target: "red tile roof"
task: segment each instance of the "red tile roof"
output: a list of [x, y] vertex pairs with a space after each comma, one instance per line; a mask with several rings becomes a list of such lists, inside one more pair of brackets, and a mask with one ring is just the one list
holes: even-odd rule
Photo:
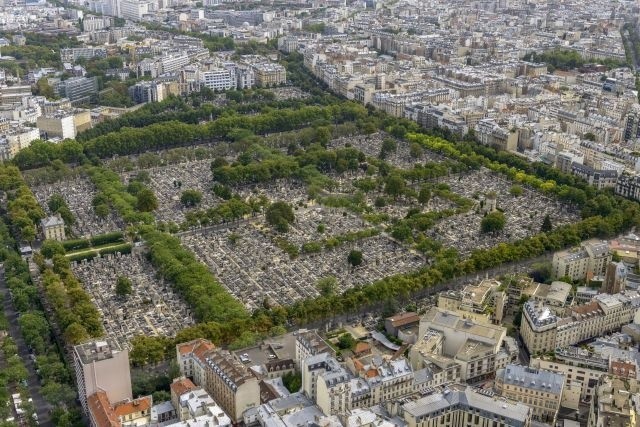
[[117, 417], [105, 392], [103, 391], [98, 391], [87, 398], [88, 407], [92, 417], [97, 427], [121, 427], [121, 424]]
[[407, 312], [403, 313], [399, 313], [386, 319], [392, 322], [393, 327], [399, 327], [414, 323], [419, 323], [420, 319], [419, 315], [414, 312]]
[[116, 416], [121, 417], [134, 414], [139, 413], [143, 411], [149, 411], [152, 405], [152, 401], [151, 396], [146, 396], [135, 400], [122, 402], [115, 405], [114, 410]]
[[188, 378], [182, 378], [180, 379], [174, 380], [170, 386], [171, 391], [172, 395], [180, 396], [198, 387]]

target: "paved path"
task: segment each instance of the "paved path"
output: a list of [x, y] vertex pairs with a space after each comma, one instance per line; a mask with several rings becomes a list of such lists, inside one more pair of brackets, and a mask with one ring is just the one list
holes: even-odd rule
[[0, 293], [3, 297], [3, 309], [6, 317], [9, 322], [9, 333], [14, 340], [17, 346], [19, 355], [22, 359], [29, 373], [27, 380], [29, 393], [34, 405], [41, 426], [53, 426], [49, 412], [50, 406], [44, 399], [40, 393], [40, 384], [39, 379], [36, 373], [36, 368], [33, 362], [29, 356], [29, 350], [25, 342], [18, 323], [18, 313], [14, 308], [10, 294], [6, 284], [4, 268], [0, 266]]

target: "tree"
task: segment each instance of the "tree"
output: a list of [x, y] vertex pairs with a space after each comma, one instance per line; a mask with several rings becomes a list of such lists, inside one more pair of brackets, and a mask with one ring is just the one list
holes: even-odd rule
[[337, 279], [333, 276], [329, 276], [318, 279], [316, 286], [321, 295], [326, 296], [334, 295], [338, 287], [338, 283]]
[[361, 265], [363, 261], [363, 255], [361, 251], [357, 250], [351, 250], [347, 256], [347, 260], [351, 265], [355, 267]]
[[302, 384], [301, 377], [301, 373], [290, 372], [282, 376], [282, 380], [284, 385], [290, 393], [295, 393], [300, 391]]
[[481, 224], [481, 233], [496, 233], [504, 229], [506, 221], [505, 217], [503, 213], [499, 211], [495, 211], [488, 214], [482, 219]]
[[401, 175], [396, 174], [392, 174], [387, 177], [384, 190], [386, 194], [388, 194], [393, 197], [396, 198], [404, 193], [406, 185], [404, 180]]
[[400, 223], [394, 226], [391, 233], [392, 237], [400, 241], [404, 242], [412, 237], [412, 230], [406, 223]]
[[56, 382], [50, 381], [45, 384], [41, 389], [41, 392], [46, 401], [55, 406], [72, 404], [75, 399], [76, 395], [75, 390], [67, 384], [61, 384]]
[[146, 188], [142, 188], [137, 194], [137, 198], [136, 209], [141, 212], [151, 212], [158, 208], [158, 202], [156, 197], [152, 190]]
[[188, 189], [183, 191], [180, 199], [183, 205], [189, 207], [198, 205], [202, 199], [202, 194], [200, 191], [193, 189]]
[[66, 329], [64, 333], [65, 340], [69, 343], [75, 345], [80, 344], [91, 338], [85, 327], [78, 323], [74, 322], [69, 325]]
[[105, 218], [109, 215], [110, 211], [109, 205], [105, 204], [99, 204], [94, 206], [94, 211], [96, 215], [100, 218]]
[[65, 199], [59, 194], [53, 194], [49, 199], [47, 203], [48, 208], [51, 212], [56, 213], [59, 209], [59, 208], [63, 206], [67, 206]]
[[388, 155], [389, 154], [396, 151], [397, 149], [397, 144], [395, 140], [391, 138], [385, 138], [382, 143], [381, 150], [379, 156], [380, 159], [385, 159]]
[[418, 202], [424, 205], [424, 204], [428, 203], [431, 197], [431, 191], [428, 186], [422, 186], [420, 189], [418, 196]]
[[588, 132], [584, 134], [584, 139], [590, 141], [595, 141], [596, 139], [596, 138], [595, 134], [591, 132]]
[[65, 255], [65, 250], [61, 242], [54, 240], [45, 240], [41, 247], [40, 252], [45, 258], [52, 259], [56, 254]]
[[271, 204], [267, 209], [265, 217], [268, 224], [274, 227], [279, 232], [284, 233], [288, 231], [289, 224], [293, 223], [295, 219], [294, 212], [290, 205], [283, 201], [279, 201]]
[[552, 262], [539, 262], [531, 265], [531, 269], [529, 272], [529, 276], [533, 278], [537, 282], [541, 283], [545, 283], [553, 278], [553, 273]]
[[353, 336], [349, 333], [345, 333], [338, 338], [337, 346], [341, 349], [352, 349], [356, 346], [356, 341]]
[[47, 77], [42, 77], [37, 81], [36, 88], [36, 95], [43, 96], [48, 99], [55, 99], [55, 93], [52, 86], [49, 83]]
[[421, 157], [423, 153], [423, 150], [421, 145], [415, 142], [412, 142], [410, 146], [410, 156], [415, 159], [417, 159]]
[[548, 232], [552, 231], [553, 227], [549, 214], [546, 214], [543, 220], [541, 227], [541, 232]]
[[523, 188], [519, 185], [512, 185], [509, 191], [511, 195], [515, 196], [513, 197], [518, 197], [522, 195], [523, 193]]
[[115, 289], [116, 294], [121, 297], [124, 297], [131, 294], [133, 289], [132, 283], [130, 279], [124, 276], [119, 276], [117, 279]]
[[19, 319], [19, 324], [24, 336], [26, 343], [33, 348], [36, 352], [41, 353], [45, 352], [47, 346], [50, 340], [49, 335], [50, 332], [49, 325], [44, 316], [41, 312], [31, 311], [22, 314]]

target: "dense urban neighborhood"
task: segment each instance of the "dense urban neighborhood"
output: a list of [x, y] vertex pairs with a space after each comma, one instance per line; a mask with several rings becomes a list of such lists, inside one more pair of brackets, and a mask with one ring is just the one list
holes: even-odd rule
[[0, 10], [0, 426], [165, 427], [543, 427], [633, 427], [640, 424], [640, 5], [636, 1], [516, 0], [4, 0]]

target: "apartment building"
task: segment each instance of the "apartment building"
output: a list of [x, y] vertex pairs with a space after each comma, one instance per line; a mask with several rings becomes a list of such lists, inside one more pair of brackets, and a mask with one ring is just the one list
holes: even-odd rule
[[200, 80], [202, 85], [214, 91], [225, 91], [231, 89], [235, 89], [237, 85], [237, 78], [233, 69], [215, 69], [207, 71], [200, 72]]
[[32, 142], [40, 138], [39, 130], [35, 128], [17, 126], [0, 132], [0, 134], [6, 142], [6, 153], [4, 153], [5, 159], [11, 159], [21, 150], [31, 145]]
[[478, 121], [475, 127], [475, 134], [478, 141], [482, 144], [493, 147], [499, 150], [510, 151], [516, 151], [518, 139], [518, 132], [505, 129], [501, 127], [492, 119], [483, 119]]
[[260, 402], [260, 390], [258, 380], [246, 366], [236, 359], [235, 355], [225, 350], [217, 349], [208, 340], [200, 339], [176, 345], [177, 359], [182, 375], [193, 378], [193, 382], [205, 389], [231, 419], [235, 423], [242, 419], [242, 413], [248, 408], [258, 406]]
[[15, 85], [11, 86], [4, 86], [0, 87], [0, 105], [10, 105], [18, 103], [21, 103], [23, 98], [32, 96], [32, 91], [31, 86], [27, 85]]
[[496, 372], [495, 389], [500, 395], [527, 405], [532, 409], [532, 420], [548, 423], [554, 426], [563, 394], [565, 380], [563, 375], [551, 371], [510, 364]]
[[295, 361], [297, 366], [301, 366], [303, 361], [309, 357], [327, 352], [331, 356], [335, 356], [335, 352], [315, 330], [308, 330], [304, 329], [294, 333], [296, 336]]
[[119, 7], [120, 17], [134, 21], [139, 21], [147, 14], [154, 11], [156, 8], [157, 4], [153, 2], [148, 1], [134, 0], [121, 0], [119, 3]]
[[209, 341], [202, 338], [176, 345], [177, 361], [181, 374], [188, 378], [191, 378], [197, 385], [204, 385], [206, 380], [205, 369], [206, 371], [205, 356], [208, 352], [213, 350], [216, 347]]
[[254, 72], [256, 86], [261, 87], [271, 87], [280, 85], [286, 83], [286, 69], [281, 65], [273, 63], [259, 63], [251, 65]]
[[640, 200], [640, 176], [631, 175], [623, 174], [618, 177], [615, 188], [615, 193], [621, 196], [636, 200]]
[[465, 388], [450, 387], [443, 390], [434, 390], [422, 397], [404, 402], [386, 405], [393, 415], [397, 415], [403, 419], [408, 427], [455, 427], [459, 426], [472, 427], [483, 427], [487, 426], [504, 427], [530, 427], [532, 418], [532, 410], [524, 404], [493, 396], [489, 393], [483, 394], [469, 387]]
[[413, 372], [407, 360], [403, 358], [388, 360], [384, 360], [380, 357], [373, 357], [369, 363], [364, 363], [357, 359], [351, 359], [346, 363], [350, 370], [344, 367], [334, 358], [327, 353], [322, 353], [305, 359], [301, 368], [302, 376], [302, 385], [304, 393], [318, 405], [325, 415], [343, 415], [355, 408], [367, 408], [381, 403], [390, 399], [413, 394], [416, 390], [416, 380]]
[[[92, 341], [74, 347], [73, 354], [74, 365], [79, 398], [84, 411], [89, 416], [89, 397], [99, 392], [103, 392], [107, 402], [120, 402], [132, 398], [131, 380], [130, 376], [128, 351], [121, 348], [116, 341], [109, 338], [102, 341]], [[105, 406], [103, 397], [98, 396], [91, 399], [95, 406]]]
[[245, 365], [235, 358], [235, 356], [226, 350], [215, 349], [207, 353], [205, 360], [207, 365], [205, 388], [230, 417], [234, 423], [242, 420], [242, 414], [247, 408], [260, 406], [260, 390], [258, 380]]
[[158, 82], [154, 81], [152, 82], [139, 82], [129, 87], [128, 91], [129, 95], [137, 104], [141, 103], [160, 102], [167, 98], [171, 94], [175, 95], [179, 94], [178, 84], [175, 82]]
[[79, 132], [92, 127], [90, 110], [83, 110], [78, 109], [74, 110], [60, 110], [37, 117], [36, 126], [44, 136], [45, 139], [57, 138], [64, 139], [74, 139]]
[[586, 349], [574, 346], [556, 349], [553, 357], [546, 357], [532, 358], [529, 365], [534, 368], [548, 370], [562, 374], [565, 379], [565, 386], [562, 399], [561, 406], [577, 409], [580, 401], [590, 402], [594, 395], [597, 384], [601, 376], [608, 372], [609, 360]]
[[121, 424], [111, 405], [106, 393], [103, 391], [99, 391], [87, 397], [87, 407], [86, 411], [90, 427], [121, 427]]
[[538, 302], [529, 301], [524, 304], [520, 333], [524, 344], [532, 355], [544, 353], [563, 347], [576, 344], [617, 330], [622, 326], [631, 322], [640, 305], [640, 294], [636, 291], [627, 291], [627, 292], [612, 295], [606, 294], [598, 294], [588, 303], [571, 307], [567, 312], [567, 316], [556, 316], [548, 306]]
[[612, 259], [607, 242], [594, 240], [590, 240], [581, 244], [579, 248], [556, 252], [553, 257], [552, 264], [552, 271], [555, 278], [568, 277], [572, 280], [589, 280], [594, 277], [599, 276], [604, 276], [608, 264]]
[[615, 188], [617, 184], [619, 173], [615, 170], [607, 170], [597, 169], [593, 167], [577, 163], [571, 163], [570, 172], [573, 174], [583, 179], [598, 189]]
[[636, 402], [640, 401], [640, 383], [635, 379], [627, 379], [609, 375], [603, 375], [599, 381], [595, 395], [591, 403], [587, 427], [624, 427], [637, 425], [639, 413], [639, 409]]

